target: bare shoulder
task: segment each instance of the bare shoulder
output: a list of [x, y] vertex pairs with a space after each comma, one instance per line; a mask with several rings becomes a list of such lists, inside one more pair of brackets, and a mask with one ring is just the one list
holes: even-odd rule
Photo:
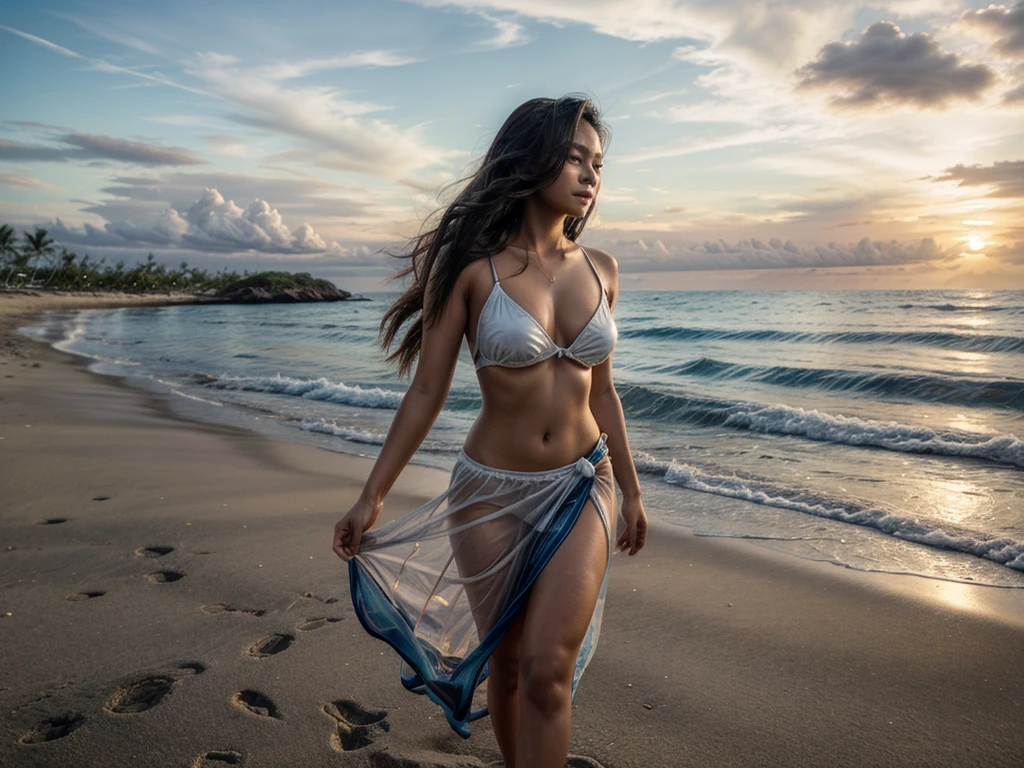
[[617, 290], [618, 278], [618, 263], [616, 259], [607, 252], [601, 249], [587, 245], [586, 251], [591, 257], [595, 265], [600, 272], [605, 283], [613, 291]]

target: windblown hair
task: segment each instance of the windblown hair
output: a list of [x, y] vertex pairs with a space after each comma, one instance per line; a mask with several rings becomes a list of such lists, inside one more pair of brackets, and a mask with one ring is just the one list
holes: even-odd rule
[[[511, 113], [496, 134], [477, 171], [450, 184], [448, 188], [465, 183], [452, 202], [427, 218], [424, 228], [434, 219], [438, 223], [411, 239], [412, 249], [406, 253], [385, 252], [397, 258], [409, 259], [411, 263], [388, 280], [396, 280], [412, 273], [412, 284], [386, 311], [381, 321], [378, 345], [387, 353], [404, 323], [411, 321], [397, 349], [386, 356], [386, 362], [398, 361], [398, 376], [407, 375], [419, 354], [424, 323], [432, 325], [443, 313], [461, 271], [470, 262], [500, 253], [519, 232], [523, 221], [526, 199], [556, 181], [566, 163], [580, 119], [588, 121], [596, 130], [604, 148], [610, 135], [594, 103], [586, 96], [571, 94], [557, 99], [537, 97], [522, 104]], [[592, 211], [591, 205], [583, 217], [566, 217], [562, 232], [574, 243], [582, 233]], [[431, 284], [432, 290], [430, 312], [424, 314], [427, 283], [434, 270], [441, 270]]]

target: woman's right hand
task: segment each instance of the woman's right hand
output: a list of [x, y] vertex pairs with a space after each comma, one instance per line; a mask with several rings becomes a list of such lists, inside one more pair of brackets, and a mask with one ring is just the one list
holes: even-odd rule
[[361, 497], [350, 510], [335, 526], [333, 542], [333, 551], [346, 562], [358, 553], [363, 533], [373, 525], [379, 515], [383, 502], [374, 503]]

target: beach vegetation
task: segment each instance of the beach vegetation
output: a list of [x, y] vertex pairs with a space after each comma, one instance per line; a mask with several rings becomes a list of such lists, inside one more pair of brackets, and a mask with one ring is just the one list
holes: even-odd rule
[[20, 240], [11, 225], [3, 224], [0, 228], [0, 285], [10, 288], [29, 288], [37, 290], [84, 291], [114, 291], [132, 293], [178, 293], [213, 294], [249, 276], [248, 269], [241, 274], [236, 271], [223, 269], [213, 272], [197, 267], [190, 267], [185, 260], [175, 269], [157, 261], [152, 253], [143, 261], [129, 268], [122, 259], [109, 265], [104, 257], [95, 261], [87, 254], [81, 256], [65, 247], [58, 250], [46, 229], [38, 228], [33, 232], [23, 232]]

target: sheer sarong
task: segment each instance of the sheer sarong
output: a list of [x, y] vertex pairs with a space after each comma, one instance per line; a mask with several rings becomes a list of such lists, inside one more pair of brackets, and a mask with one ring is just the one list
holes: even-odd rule
[[389, 643], [401, 658], [401, 681], [409, 691], [425, 694], [442, 708], [451, 727], [464, 738], [470, 735], [468, 723], [488, 714], [484, 696], [488, 659], [525, 605], [533, 583], [569, 533], [589, 499], [604, 523], [609, 555], [599, 597], [576, 661], [572, 684], [572, 695], [594, 652], [600, 628], [611, 561], [613, 532], [616, 521], [616, 498], [611, 463], [607, 456], [606, 436], [603, 432], [590, 452], [573, 463], [550, 470], [526, 472], [497, 469], [478, 463], [460, 450], [446, 491], [404, 516], [363, 536], [359, 552], [349, 563], [352, 600], [360, 622], [370, 634]]

